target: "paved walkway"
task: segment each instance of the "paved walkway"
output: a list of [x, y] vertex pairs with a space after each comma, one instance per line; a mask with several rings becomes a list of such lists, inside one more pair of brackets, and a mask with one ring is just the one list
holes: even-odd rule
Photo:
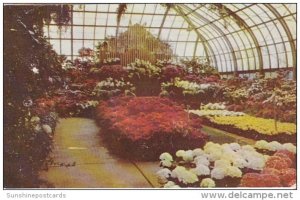
[[[54, 162], [48, 171], [42, 171], [39, 176], [50, 183], [54, 188], [145, 188], [160, 187], [157, 181], [155, 174], [159, 169], [159, 162], [134, 162], [122, 159], [109, 153], [101, 138], [101, 130], [96, 125], [93, 120], [82, 118], [67, 118], [61, 119], [57, 127], [54, 137], [54, 150], [53, 152]], [[241, 144], [252, 144], [256, 141], [248, 139], [223, 131], [209, 127], [204, 126], [202, 130], [210, 135], [210, 141], [221, 143], [237, 142]]]
[[48, 171], [43, 171], [39, 174], [42, 179], [46, 180], [56, 188], [146, 188], [159, 187], [155, 174], [159, 167], [158, 162], [133, 162], [121, 159], [109, 153], [102, 141], [100, 136], [101, 132], [93, 120], [81, 118], [68, 118], [66, 119], [61, 119], [56, 129], [56, 132], [54, 138], [54, 150], [53, 152], [54, 162]]

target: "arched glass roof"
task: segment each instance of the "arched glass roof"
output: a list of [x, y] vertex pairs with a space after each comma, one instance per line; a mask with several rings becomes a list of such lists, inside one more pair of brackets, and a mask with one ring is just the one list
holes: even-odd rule
[[[174, 54], [174, 59], [189, 58], [195, 57], [207, 61], [213, 66], [217, 67], [220, 72], [232, 72], [236, 71], [241, 72], [246, 71], [269, 70], [296, 66], [296, 16], [297, 8], [296, 4], [173, 4], [169, 7], [162, 4], [128, 4], [126, 12], [122, 16], [119, 27], [119, 33], [126, 31], [129, 25], [138, 24], [144, 25], [153, 35], [170, 44]], [[66, 55], [68, 58], [73, 59], [78, 55], [78, 50], [83, 47], [95, 48], [95, 44], [109, 36], [115, 36], [117, 27], [117, 9], [120, 4], [75, 4], [72, 10], [72, 21], [69, 27], [60, 29], [53, 23], [45, 27], [45, 35], [58, 53]]]

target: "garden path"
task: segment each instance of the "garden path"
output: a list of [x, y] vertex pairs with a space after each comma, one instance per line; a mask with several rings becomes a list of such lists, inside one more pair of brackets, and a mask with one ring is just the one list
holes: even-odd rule
[[82, 118], [67, 118], [65, 119], [61, 119], [57, 126], [54, 137], [54, 149], [53, 153], [54, 163], [49, 167], [48, 171], [43, 171], [40, 173], [40, 177], [50, 183], [54, 188], [146, 188], [159, 187], [155, 174], [159, 167], [159, 162], [134, 162], [121, 159], [109, 153], [100, 137], [101, 132], [93, 120]]
[[[47, 171], [40, 171], [40, 177], [51, 185], [44, 187], [67, 188], [145, 188], [160, 187], [157, 181], [155, 174], [159, 168], [159, 162], [135, 162], [122, 159], [114, 155], [110, 154], [101, 138], [101, 130], [96, 124], [94, 120], [82, 118], [67, 118], [59, 120], [54, 136], [54, 147], [53, 154], [54, 162]], [[210, 135], [210, 141], [221, 143], [226, 143], [237, 142], [241, 144], [253, 144], [255, 141], [241, 137], [231, 133], [205, 126], [202, 130]]]

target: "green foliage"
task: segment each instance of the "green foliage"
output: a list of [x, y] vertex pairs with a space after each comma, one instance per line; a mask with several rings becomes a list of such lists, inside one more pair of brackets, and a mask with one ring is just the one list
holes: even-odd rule
[[219, 73], [216, 68], [213, 67], [209, 65], [204, 63], [200, 63], [197, 59], [193, 59], [189, 60], [181, 60], [181, 61], [188, 69], [191, 74], [198, 75], [202, 77], [207, 77], [212, 75], [216, 75], [219, 76]]
[[92, 94], [97, 97], [103, 99], [110, 98], [110, 97], [119, 95], [123, 94], [128, 93], [128, 92], [133, 93], [135, 89], [131, 83], [129, 82], [125, 82], [123, 79], [119, 80], [111, 78], [108, 78], [98, 83], [94, 89]]
[[[47, 136], [36, 135], [30, 127], [25, 125], [31, 116], [31, 111], [34, 100], [44, 94], [49, 94], [56, 88], [62, 85], [62, 78], [63, 72], [61, 68], [61, 62], [63, 58], [57, 55], [50, 44], [46, 40], [43, 35], [43, 23], [50, 23], [52, 18], [59, 26], [66, 25], [70, 19], [69, 6], [63, 5], [47, 6], [49, 5], [4, 5], [4, 12], [4, 84], [4, 159], [4, 187], [36, 187], [37, 171], [41, 166], [42, 160], [45, 161], [47, 155], [51, 144], [51, 139]], [[42, 156], [39, 156], [41, 152]]]
[[137, 58], [155, 63], [157, 59], [170, 59], [173, 53], [168, 43], [162, 41], [156, 37], [151, 34], [144, 26], [137, 24], [133, 24], [135, 25], [130, 25], [126, 31], [121, 33], [116, 36], [107, 37], [104, 42], [100, 43], [96, 46], [97, 51], [97, 55], [101, 64], [104, 59], [119, 57], [122, 65], [126, 65], [132, 62]]
[[154, 65], [152, 65], [149, 61], [139, 60], [141, 59], [136, 59], [135, 62], [129, 64], [126, 69], [129, 71], [129, 78], [132, 79], [145, 79], [158, 78], [160, 74], [161, 70], [160, 68]]

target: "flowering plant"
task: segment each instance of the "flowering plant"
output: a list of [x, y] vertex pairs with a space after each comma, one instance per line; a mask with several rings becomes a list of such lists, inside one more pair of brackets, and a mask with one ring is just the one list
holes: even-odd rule
[[225, 110], [211, 110], [205, 109], [207, 110], [189, 110], [189, 113], [192, 113], [201, 117], [202, 116], [241, 116], [246, 115], [242, 112], [237, 112]]
[[[97, 110], [98, 114], [97, 120], [107, 131], [106, 137], [115, 137], [121, 142], [117, 145], [121, 155], [125, 156], [131, 156], [135, 155], [139, 159], [156, 159], [159, 154], [165, 150], [174, 151], [175, 147], [187, 148], [191, 146], [202, 145], [207, 138], [208, 137], [199, 130], [201, 126], [201, 122], [195, 119], [190, 119], [188, 115], [183, 109], [183, 108], [166, 98], [152, 97], [121, 97], [117, 98], [113, 98], [107, 101], [100, 103]], [[134, 151], [129, 155], [129, 149]], [[126, 150], [122, 151], [123, 148], [127, 148]]]
[[180, 187], [264, 187], [283, 187], [290, 186], [295, 183], [296, 177], [296, 172], [294, 168], [291, 168], [293, 162], [289, 157], [296, 157], [294, 153], [283, 151], [279, 151], [272, 156], [267, 156], [256, 151], [254, 147], [249, 145], [239, 145], [238, 143], [222, 144], [207, 142], [203, 149], [199, 148], [192, 150], [178, 150], [175, 157], [165, 152], [160, 157], [161, 162], [164, 162], [167, 157], [168, 159], [168, 165], [162, 165], [162, 169], [157, 174], [158, 179], [163, 186], [167, 188], [171, 181], [172, 185], [176, 185]]
[[[296, 147], [295, 145], [291, 143], [287, 143], [281, 144], [280, 143], [276, 141], [268, 142], [264, 140], [260, 140], [255, 143], [254, 147], [261, 150], [276, 151], [283, 151], [283, 150], [293, 153], [291, 154], [295, 154], [296, 152]], [[290, 156], [289, 156], [290, 158], [292, 157]]]
[[119, 65], [120, 63], [120, 58], [107, 58], [103, 60], [103, 65]]
[[182, 60], [182, 63], [188, 68], [190, 73], [193, 74], [199, 75], [203, 77], [208, 77], [206, 76], [214, 75], [219, 76], [219, 73], [217, 69], [205, 63], [201, 63], [197, 60], [195, 59], [191, 59], [193, 60]]
[[126, 79], [128, 75], [128, 72], [123, 66], [119, 65], [104, 65], [99, 69], [98, 74], [100, 79], [102, 80], [107, 78], [122, 79]]
[[161, 77], [162, 80], [165, 81], [170, 81], [177, 77], [183, 77], [185, 73], [185, 71], [182, 67], [175, 65], [166, 65], [166, 66], [162, 68]]
[[152, 65], [149, 61], [139, 60], [141, 59], [136, 59], [135, 62], [128, 64], [128, 66], [124, 68], [127, 69], [129, 72], [129, 78], [134, 80], [158, 78], [160, 74], [161, 70], [160, 68], [154, 65]]
[[195, 82], [191, 82], [184, 80], [179, 79], [181, 78], [174, 78], [176, 79], [172, 82], [161, 83], [161, 87], [162, 91], [165, 91], [171, 97], [175, 99], [176, 100], [183, 100], [187, 102], [185, 103], [191, 105], [196, 104], [198, 107], [201, 102], [209, 102], [214, 101], [215, 98], [219, 91], [218, 85], [214, 83], [203, 83], [199, 84]]
[[107, 98], [110, 97], [127, 93], [131, 93], [134, 92], [135, 88], [133, 86], [130, 82], [125, 82], [122, 78], [121, 80], [117, 80], [112, 78], [108, 78], [98, 83], [97, 84], [94, 89], [92, 94], [97, 97], [103, 98]]
[[293, 123], [278, 122], [277, 129], [278, 130], [275, 129], [274, 124], [274, 120], [272, 119], [267, 119], [255, 117], [248, 115], [244, 115], [242, 116], [221, 116], [209, 117], [210, 121], [217, 124], [222, 125], [229, 125], [244, 131], [252, 130], [261, 134], [266, 135], [276, 135], [281, 134], [294, 135], [296, 132], [296, 125]]

